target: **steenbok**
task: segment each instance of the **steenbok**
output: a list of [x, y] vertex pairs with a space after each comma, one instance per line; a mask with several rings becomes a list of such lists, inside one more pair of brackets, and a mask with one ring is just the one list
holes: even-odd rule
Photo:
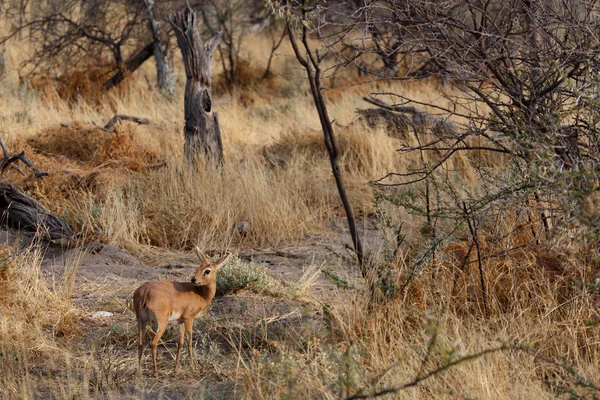
[[210, 263], [201, 251], [196, 246], [196, 252], [202, 264], [196, 271], [195, 275], [191, 277], [191, 282], [156, 281], [145, 283], [136, 290], [133, 297], [135, 311], [137, 318], [139, 339], [138, 352], [139, 365], [137, 373], [141, 374], [141, 360], [144, 348], [144, 335], [147, 324], [151, 321], [157, 321], [156, 333], [151, 343], [154, 371], [155, 375], [158, 376], [157, 365], [157, 345], [167, 326], [169, 321], [177, 321], [180, 325], [180, 337], [178, 344], [175, 366], [175, 374], [178, 374], [181, 350], [187, 333], [190, 361], [193, 367], [192, 344], [192, 334], [193, 322], [197, 315], [209, 307], [216, 292], [216, 271], [228, 262], [231, 254], [224, 256], [214, 263]]

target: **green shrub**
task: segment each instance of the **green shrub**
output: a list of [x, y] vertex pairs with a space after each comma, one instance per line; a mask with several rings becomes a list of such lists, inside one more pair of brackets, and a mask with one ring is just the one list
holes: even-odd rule
[[221, 269], [217, 276], [217, 294], [221, 295], [233, 293], [245, 289], [255, 293], [263, 293], [273, 286], [275, 282], [268, 274], [265, 266], [258, 265], [253, 262], [245, 262], [239, 259], [234, 259]]

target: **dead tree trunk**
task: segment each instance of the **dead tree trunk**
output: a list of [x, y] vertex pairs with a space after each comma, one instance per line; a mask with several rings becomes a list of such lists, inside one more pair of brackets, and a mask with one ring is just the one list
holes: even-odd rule
[[137, 69], [147, 60], [153, 55], [154, 43], [149, 43], [138, 53], [125, 62], [124, 64], [115, 75], [110, 78], [105, 84], [106, 90], [110, 90], [120, 84], [125, 78], [127, 73], [132, 73]]
[[212, 109], [211, 87], [212, 67], [213, 54], [220, 41], [221, 32], [217, 33], [205, 46], [198, 31], [195, 12], [189, 8], [181, 12], [174, 14], [169, 20], [174, 28], [178, 44], [181, 51], [186, 73], [186, 83], [184, 104], [185, 110], [185, 122], [184, 131], [185, 137], [184, 152], [185, 156], [190, 163], [194, 163], [202, 153], [215, 167], [223, 164], [223, 153], [220, 130], [217, 115]]
[[169, 43], [168, 35], [162, 31], [160, 22], [155, 19], [154, 6], [154, 0], [144, 0], [148, 16], [150, 30], [154, 41], [153, 46], [157, 70], [157, 80], [159, 88], [164, 95], [169, 98], [173, 96], [175, 89], [175, 79], [171, 49]]

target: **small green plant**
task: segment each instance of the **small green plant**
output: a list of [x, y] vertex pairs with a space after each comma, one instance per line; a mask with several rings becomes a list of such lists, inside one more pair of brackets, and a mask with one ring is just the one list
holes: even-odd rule
[[328, 279], [329, 280], [336, 286], [339, 288], [344, 289], [349, 289], [349, 284], [347, 280], [345, 280], [330, 270], [323, 270], [323, 272]]
[[221, 295], [234, 293], [240, 290], [244, 289], [257, 293], [263, 293], [274, 286], [274, 282], [267, 272], [267, 268], [256, 264], [252, 262], [247, 263], [239, 259], [236, 259], [231, 261], [218, 272], [217, 279], [217, 294]]
[[26, 123], [29, 125], [33, 124], [33, 118], [25, 108], [23, 111], [16, 112], [14, 113], [14, 117], [17, 123]]

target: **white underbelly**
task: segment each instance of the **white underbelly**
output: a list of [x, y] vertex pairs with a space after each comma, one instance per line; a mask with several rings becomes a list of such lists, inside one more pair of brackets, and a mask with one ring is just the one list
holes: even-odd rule
[[181, 315], [182, 314], [173, 312], [169, 317], [169, 321], [176, 321], [180, 319]]

